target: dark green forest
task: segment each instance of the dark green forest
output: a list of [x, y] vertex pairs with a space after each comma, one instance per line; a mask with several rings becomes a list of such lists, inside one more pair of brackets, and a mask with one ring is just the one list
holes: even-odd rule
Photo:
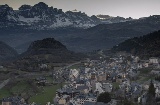
[[132, 55], [137, 55], [141, 57], [142, 58], [157, 57], [159, 57], [160, 55], [160, 30], [158, 31], [156, 31], [147, 35], [146, 35], [139, 37], [135, 37], [127, 40], [123, 42], [118, 45], [113, 47], [112, 50], [113, 52], [118, 51], [124, 51], [134, 54]]

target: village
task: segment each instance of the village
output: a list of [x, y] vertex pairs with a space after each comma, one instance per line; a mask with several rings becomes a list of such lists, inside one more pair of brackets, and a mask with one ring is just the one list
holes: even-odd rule
[[[117, 53], [117, 54], [113, 56], [108, 59], [101, 57], [97, 60], [92, 59], [88, 59], [85, 61], [81, 62], [81, 65], [76, 64], [71, 67], [64, 67], [52, 73], [52, 78], [53, 76], [54, 81], [60, 84], [64, 83], [63, 84], [60, 88], [56, 90], [56, 96], [51, 98], [53, 98], [53, 102], [46, 102], [46, 105], [121, 105], [122, 101], [126, 99], [132, 102], [136, 105], [140, 104], [145, 105], [147, 101], [147, 94], [151, 81], [153, 82], [155, 89], [155, 96], [156, 100], [160, 99], [160, 84], [159, 79], [157, 79], [160, 73], [159, 68], [160, 70], [160, 62], [159, 58], [153, 57], [151, 57], [147, 60], [143, 60], [141, 59], [137, 56], [132, 56], [131, 54], [121, 53]], [[13, 105], [20, 105], [16, 103], [21, 103], [21, 105], [29, 105], [27, 104], [26, 104], [22, 97], [14, 97], [6, 98], [4, 97], [2, 101], [2, 105], [10, 105], [10, 103]], [[105, 93], [105, 92], [109, 93], [111, 97], [111, 101], [107, 103], [99, 102], [97, 100], [98, 96], [103, 93]], [[39, 82], [39, 85], [41, 85], [45, 86], [46, 82], [47, 82], [45, 77], [40, 77], [35, 80]], [[41, 105], [38, 103], [32, 102], [31, 105]], [[46, 65], [43, 67], [47, 67]]]

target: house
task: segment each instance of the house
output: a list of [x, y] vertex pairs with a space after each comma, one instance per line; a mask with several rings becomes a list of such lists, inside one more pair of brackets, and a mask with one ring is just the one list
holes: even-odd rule
[[149, 73], [152, 75], [160, 75], [160, 71], [154, 70], [153, 70]]
[[47, 79], [44, 77], [39, 77], [34, 80], [36, 81], [38, 85], [43, 86], [45, 86], [47, 82]]
[[125, 81], [119, 85], [120, 89], [126, 90], [129, 91], [130, 86], [130, 82], [131, 81], [127, 80]]
[[103, 88], [105, 92], [112, 92], [112, 86], [113, 88], [112, 84], [108, 83], [103, 83]]
[[63, 105], [68, 105], [68, 104], [70, 100], [70, 96], [68, 95], [63, 95], [63, 96], [59, 98], [58, 103], [58, 104]]
[[72, 103], [74, 103], [74, 105], [80, 105], [84, 104], [85, 100], [85, 95], [79, 94], [81, 95], [79, 95], [76, 97], [74, 99]]
[[158, 63], [156, 68], [159, 69], [160, 69], [160, 63]]
[[90, 70], [90, 68], [85, 68], [85, 73], [88, 73]]
[[117, 77], [118, 73], [112, 72], [110, 75], [110, 80], [111, 78], [112, 82], [116, 82]]
[[156, 88], [155, 95], [156, 98], [160, 98], [160, 87], [157, 86]]
[[106, 91], [103, 90], [102, 84], [99, 82], [96, 83], [96, 88], [94, 92], [98, 92], [96, 93], [100, 94], [102, 93]]
[[76, 96], [76, 95], [80, 94], [80, 91], [74, 88], [70, 87], [65, 87], [61, 89], [58, 89], [56, 92], [56, 97], [62, 97], [64, 95], [69, 95], [71, 98]]
[[154, 86], [156, 90], [155, 91], [155, 96], [156, 98], [160, 98], [160, 83], [157, 81], [152, 81], [154, 82]]
[[75, 88], [81, 92], [79, 93], [88, 94], [89, 92], [89, 87], [87, 86], [78, 86]]
[[71, 69], [69, 74], [69, 78], [72, 80], [76, 79], [79, 75], [79, 70], [75, 69]]
[[152, 64], [158, 64], [159, 62], [159, 58], [155, 57], [151, 57], [150, 59], [149, 57], [149, 63]]
[[24, 99], [21, 97], [10, 97], [6, 98], [3, 98], [2, 101], [2, 105], [25, 105], [26, 104]]
[[91, 79], [93, 80], [97, 80], [97, 77], [95, 72], [92, 72], [91, 75]]
[[87, 102], [92, 102], [90, 103], [96, 102], [97, 97], [92, 94], [89, 94], [87, 95], [82, 94], [74, 98], [74, 101], [71, 103], [74, 103], [74, 105], [82, 105]]
[[136, 56], [133, 61], [133, 62], [138, 63], [140, 59], [138, 56]]
[[126, 52], [124, 51], [120, 51], [116, 53], [116, 56], [121, 56], [126, 57], [124, 56], [128, 56], [130, 55]]
[[2, 101], [2, 105], [11, 105], [13, 104], [9, 101]]
[[149, 89], [149, 85], [147, 84], [143, 84], [143, 88], [144, 90], [148, 90]]
[[138, 63], [137, 66], [138, 70], [139, 69], [143, 68], [143, 64], [142, 63]]
[[121, 79], [125, 78], [125, 73], [121, 73], [117, 74], [117, 78], [116, 76], [117, 79]]
[[43, 71], [44, 70], [48, 70], [48, 65], [46, 64], [39, 64], [39, 69]]
[[29, 105], [39, 105], [37, 103], [33, 102]]
[[143, 60], [142, 63], [143, 63], [143, 67], [147, 68], [148, 66], [149, 68], [149, 63], [150, 65], [149, 60]]
[[96, 96], [92, 94], [88, 94], [86, 97], [86, 101], [91, 102], [96, 102], [97, 101], [97, 97]]
[[160, 64], [158, 63], [154, 63], [156, 64], [150, 64], [152, 68], [159, 69], [160, 69]]
[[84, 104], [82, 105], [108, 105], [108, 104], [101, 102], [86, 102], [88, 101], [84, 102]]
[[114, 91], [114, 95], [116, 99], [120, 99], [125, 97], [125, 90], [123, 89], [119, 89], [116, 91]]
[[83, 79], [79, 79], [77, 78], [75, 82], [76, 83], [72, 83], [77, 87], [78, 86], [84, 86], [86, 82], [87, 81]]
[[98, 82], [94, 80], [90, 80], [90, 85], [92, 86], [90, 86], [92, 93], [96, 88], [96, 82]]
[[138, 103], [140, 103], [141, 101], [142, 105], [146, 105], [147, 93], [148, 92], [144, 92], [138, 99]]
[[134, 80], [135, 79], [136, 79], [139, 73], [140, 72], [136, 69], [131, 69], [128, 73], [129, 78]]
[[142, 95], [141, 94], [142, 91], [138, 89], [132, 92], [132, 98], [136, 103], [138, 101], [138, 97]]
[[97, 76], [97, 81], [102, 82], [100, 81], [105, 81], [106, 79], [106, 74], [101, 74]]
[[88, 86], [90, 92], [92, 90], [92, 86], [90, 81], [88, 79], [86, 82], [86, 86]]
[[137, 69], [139, 65], [136, 63], [132, 63], [130, 68], [133, 69]]

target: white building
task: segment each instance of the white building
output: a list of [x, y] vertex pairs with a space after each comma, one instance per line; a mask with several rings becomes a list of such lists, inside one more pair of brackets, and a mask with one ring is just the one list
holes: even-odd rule
[[105, 92], [112, 92], [112, 86], [113, 88], [112, 84], [108, 83], [103, 83], [103, 87]]
[[90, 68], [85, 68], [85, 73], [88, 73], [90, 70]]
[[138, 63], [137, 66], [138, 69], [144, 68], [143, 67], [142, 63]]
[[100, 94], [106, 91], [103, 90], [102, 84], [98, 82], [97, 81], [96, 86], [95, 92], [98, 92]]
[[158, 64], [159, 62], [159, 58], [153, 57], [152, 56], [149, 60], [149, 63], [152, 64]]
[[47, 69], [48, 67], [48, 65], [46, 64], [41, 64], [39, 67], [42, 69]]
[[74, 79], [78, 77], [79, 75], [79, 71], [76, 69], [71, 69], [70, 72], [70, 76], [68, 76], [72, 79]]

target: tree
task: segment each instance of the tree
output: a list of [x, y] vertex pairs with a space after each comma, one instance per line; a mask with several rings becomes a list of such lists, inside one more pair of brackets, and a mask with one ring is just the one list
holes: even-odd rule
[[155, 88], [153, 82], [152, 81], [152, 79], [149, 87], [148, 94], [154, 97], [155, 97]]
[[107, 92], [106, 92], [99, 94], [99, 95], [97, 99], [97, 102], [102, 102], [107, 103], [111, 101], [111, 97], [109, 93]]
[[123, 101], [123, 105], [134, 105], [134, 103], [133, 102], [126, 99]]
[[154, 85], [151, 79], [151, 82], [149, 86], [147, 97], [147, 101], [146, 105], [155, 105], [156, 104], [155, 95], [155, 90]]

